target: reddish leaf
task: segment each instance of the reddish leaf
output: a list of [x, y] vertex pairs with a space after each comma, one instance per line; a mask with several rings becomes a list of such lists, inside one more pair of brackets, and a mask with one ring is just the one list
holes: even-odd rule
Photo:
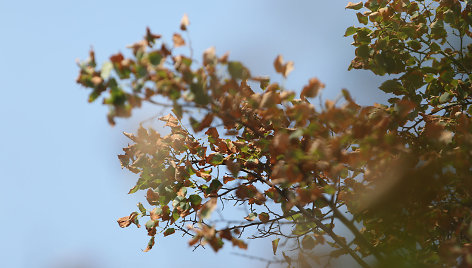
[[157, 205], [159, 202], [159, 194], [155, 192], [151, 189], [148, 189], [147, 191], [146, 198], [149, 204], [152, 205]]

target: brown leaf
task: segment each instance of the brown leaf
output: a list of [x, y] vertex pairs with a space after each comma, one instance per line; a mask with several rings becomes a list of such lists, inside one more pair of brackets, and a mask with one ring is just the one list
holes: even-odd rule
[[179, 121], [173, 115], [169, 114], [168, 115], [161, 117], [158, 119], [164, 122], [166, 122], [166, 124], [165, 126], [175, 127], [179, 127]]
[[258, 217], [260, 221], [264, 223], [268, 222], [270, 218], [269, 214], [268, 214], [264, 212], [263, 212], [259, 214]]
[[274, 61], [274, 67], [276, 71], [276, 72], [281, 73], [283, 72], [283, 57], [282, 55], [278, 55]]
[[217, 132], [216, 128], [212, 127], [213, 128], [209, 128], [205, 133], [207, 135], [212, 137], [217, 138], [219, 137], [218, 130]]
[[211, 181], [211, 175], [207, 173], [199, 171], [197, 171], [196, 174], [197, 176], [202, 178], [206, 180], [208, 182], [210, 179]]
[[123, 217], [118, 219], [117, 221], [120, 227], [123, 228], [130, 226], [133, 223], [135, 223], [139, 229], [140, 227], [140, 225], [135, 221], [138, 215], [138, 213], [136, 212], [132, 212], [129, 216]]
[[284, 66], [283, 71], [282, 73], [284, 77], [287, 77], [289, 73], [293, 71], [294, 69], [294, 62], [292, 61], [287, 62]]
[[227, 176], [224, 176], [223, 179], [223, 183], [225, 184], [231, 181], [235, 180], [235, 178]]
[[115, 54], [110, 57], [110, 61], [113, 63], [119, 64], [120, 63], [124, 60], [124, 58], [122, 54], [120, 53], [116, 53], [118, 54]]
[[189, 19], [187, 15], [188, 14], [184, 14], [181, 20], [180, 24], [180, 28], [182, 31], [186, 31], [187, 30], [187, 26], [190, 24]]
[[214, 116], [212, 113], [208, 113], [198, 125], [198, 127], [194, 129], [197, 133], [198, 132], [210, 126], [213, 120]]
[[290, 61], [284, 64], [283, 58], [282, 55], [278, 55], [276, 59], [274, 61], [274, 67], [277, 73], [280, 73], [286, 78], [291, 71], [293, 71], [294, 67], [294, 65], [293, 61]]
[[363, 2], [361, 1], [357, 3], [355, 3], [349, 2], [345, 8], [348, 9], [352, 9], [357, 10], [361, 8], [362, 8], [363, 4]]
[[232, 242], [233, 246], [237, 246], [241, 249], [247, 249], [247, 244], [241, 240], [239, 239], [237, 239], [233, 237], [232, 240]]
[[302, 245], [304, 249], [310, 250], [314, 248], [315, 246], [315, 240], [309, 235], [307, 235], [303, 237], [302, 241]]
[[312, 98], [317, 96], [319, 92], [319, 90], [325, 87], [326, 86], [317, 79], [318, 78], [312, 78], [309, 80], [309, 84], [304, 87], [300, 95], [300, 98], [303, 99], [308, 97]]
[[174, 33], [173, 38], [174, 47], [178, 47], [186, 45], [185, 44], [185, 42], [181, 35], [177, 33]]
[[161, 38], [161, 35], [157, 34], [153, 34], [148, 26], [146, 29], [146, 34], [145, 38], [146, 40], [149, 44], [153, 44], [155, 41], [155, 39], [157, 39]]
[[159, 195], [158, 193], [153, 191], [152, 189], [148, 189], [147, 191], [146, 198], [149, 204], [152, 205], [158, 205], [159, 203]]

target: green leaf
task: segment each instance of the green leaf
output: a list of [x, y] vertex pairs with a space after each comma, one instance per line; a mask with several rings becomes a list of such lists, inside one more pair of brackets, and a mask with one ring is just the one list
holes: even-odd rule
[[167, 236], [175, 233], [175, 229], [173, 228], [169, 228], [165, 230], [164, 233], [164, 237], [165, 237]]
[[222, 164], [224, 160], [224, 156], [222, 154], [218, 153], [214, 154], [210, 156], [209, 157], [209, 163], [216, 166], [217, 165], [218, 165]]
[[396, 80], [388, 80], [384, 82], [383, 82], [379, 88], [380, 89], [385, 92], [388, 93], [393, 93], [399, 95], [403, 91], [403, 87], [401, 83]]
[[228, 64], [228, 71], [232, 78], [235, 79], [240, 79], [244, 80], [250, 77], [249, 71], [241, 64], [241, 62], [234, 61], [230, 61]]
[[150, 229], [154, 228], [154, 227], [156, 223], [156, 221], [152, 220], [150, 220], [146, 222], [145, 227], [145, 228], [149, 230]]
[[356, 14], [356, 15], [358, 19], [359, 23], [361, 23], [365, 25], [369, 24], [368, 23], [368, 17], [359, 12], [359, 13]]
[[352, 35], [357, 32], [357, 28], [353, 26], [349, 27], [348, 27], [345, 32], [345, 36], [344, 34], [345, 37]]
[[323, 187], [325, 193], [330, 195], [334, 195], [332, 194], [336, 193], [336, 188], [331, 185], [327, 185]]
[[274, 255], [276, 255], [277, 250], [280, 239], [281, 238], [278, 238], [272, 241], [272, 247]]
[[154, 65], [159, 65], [163, 57], [159, 51], [153, 51], [148, 54], [148, 58], [151, 64]]
[[192, 205], [193, 207], [197, 206], [201, 204], [202, 199], [199, 195], [193, 194], [188, 197], [188, 199]]
[[140, 201], [137, 205], [139, 209], [143, 216], [144, 215], [146, 214], [146, 210]]
[[439, 101], [441, 103], [445, 103], [445, 102], [449, 101], [451, 95], [447, 92], [445, 92], [440, 96]]
[[422, 46], [421, 47], [421, 43], [417, 40], [411, 40], [407, 42], [407, 45], [414, 50], [418, 51], [419, 50], [420, 50]]
[[175, 208], [172, 213], [172, 217], [174, 221], [174, 222], [178, 220], [180, 218], [180, 214]]

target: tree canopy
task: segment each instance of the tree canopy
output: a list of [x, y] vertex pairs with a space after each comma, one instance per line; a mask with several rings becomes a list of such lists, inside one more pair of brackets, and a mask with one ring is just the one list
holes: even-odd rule
[[[130, 194], [145, 190], [148, 205], [138, 204], [138, 210], [118, 220], [120, 227], [139, 225], [140, 218], [146, 218], [145, 229], [151, 238], [145, 251], [152, 250], [156, 236], [168, 236], [180, 231], [189, 237], [189, 244], [196, 247], [208, 245], [217, 252], [226, 243], [246, 250], [245, 233], [252, 232], [252, 238], [271, 238], [274, 256], [284, 242], [280, 261], [292, 266], [309, 267], [347, 254], [362, 267], [424, 267], [472, 266], [472, 85], [472, 31], [472, 2], [468, 0], [370, 0], [347, 4], [346, 9], [355, 10], [360, 25], [347, 28], [345, 36], [353, 36], [355, 54], [349, 69], [364, 69], [387, 78], [378, 88], [390, 97], [387, 104], [358, 105], [344, 88], [341, 99], [313, 102], [325, 85], [316, 78], [311, 78], [301, 90], [291, 91], [269, 77], [255, 76], [240, 62], [231, 60], [228, 54], [217, 55], [214, 48], [207, 49], [199, 60], [191, 54], [177, 54], [173, 48], [189, 45], [183, 34], [189, 26], [187, 15], [182, 18], [179, 32], [172, 35], [172, 45], [166, 44], [159, 35], [147, 30], [143, 40], [132, 45], [130, 56], [117, 53], [99, 67], [91, 50], [89, 60], [80, 63], [80, 72], [77, 82], [90, 89], [89, 102], [100, 99], [109, 107], [108, 122], [113, 125], [117, 117], [126, 118], [144, 102], [166, 108], [171, 113], [159, 118], [171, 132], [167, 135], [159, 134], [154, 128], [141, 126], [135, 134], [123, 133], [132, 141], [118, 157], [122, 166], [137, 175], [138, 179]], [[247, 207], [248, 213], [237, 221], [215, 222], [211, 215], [214, 210], [223, 208], [225, 204]], [[274, 69], [285, 79], [293, 69], [293, 63], [279, 55], [274, 62]], [[343, 225], [351, 233], [344, 237], [336, 230], [335, 225]], [[321, 256], [315, 250], [323, 245], [331, 249], [330, 254]]]

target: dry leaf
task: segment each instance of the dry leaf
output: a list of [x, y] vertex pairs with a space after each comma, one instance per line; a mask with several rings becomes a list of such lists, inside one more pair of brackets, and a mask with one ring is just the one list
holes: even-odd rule
[[159, 120], [166, 122], [166, 125], [164, 126], [177, 127], [179, 126], [179, 121], [173, 115], [169, 114], [165, 116], [159, 118]]
[[284, 61], [282, 55], [278, 55], [276, 59], [274, 61], [274, 67], [277, 73], [280, 73], [286, 78], [291, 71], [293, 71], [294, 67], [294, 65], [293, 61], [290, 61], [284, 64]]
[[138, 213], [136, 212], [132, 212], [129, 216], [123, 217], [117, 220], [118, 223], [121, 228], [124, 228], [129, 226], [133, 223], [135, 223], [139, 229], [140, 227], [140, 225], [135, 221], [137, 217]]
[[211, 64], [215, 64], [217, 60], [216, 55], [215, 47], [213, 46], [204, 51], [203, 56], [203, 63], [205, 66]]
[[312, 78], [309, 80], [309, 84], [304, 87], [300, 95], [300, 98], [303, 99], [308, 97], [312, 98], [317, 96], [320, 90], [321, 89], [325, 87], [326, 86], [317, 79], [318, 78]]
[[180, 25], [180, 29], [184, 31], [188, 30], [187, 29], [187, 26], [190, 24], [189, 19], [187, 15], [188, 14], [184, 14], [181, 20]]
[[177, 33], [174, 33], [173, 38], [174, 47], [178, 47], [186, 45], [185, 44], [185, 42], [181, 35]]

